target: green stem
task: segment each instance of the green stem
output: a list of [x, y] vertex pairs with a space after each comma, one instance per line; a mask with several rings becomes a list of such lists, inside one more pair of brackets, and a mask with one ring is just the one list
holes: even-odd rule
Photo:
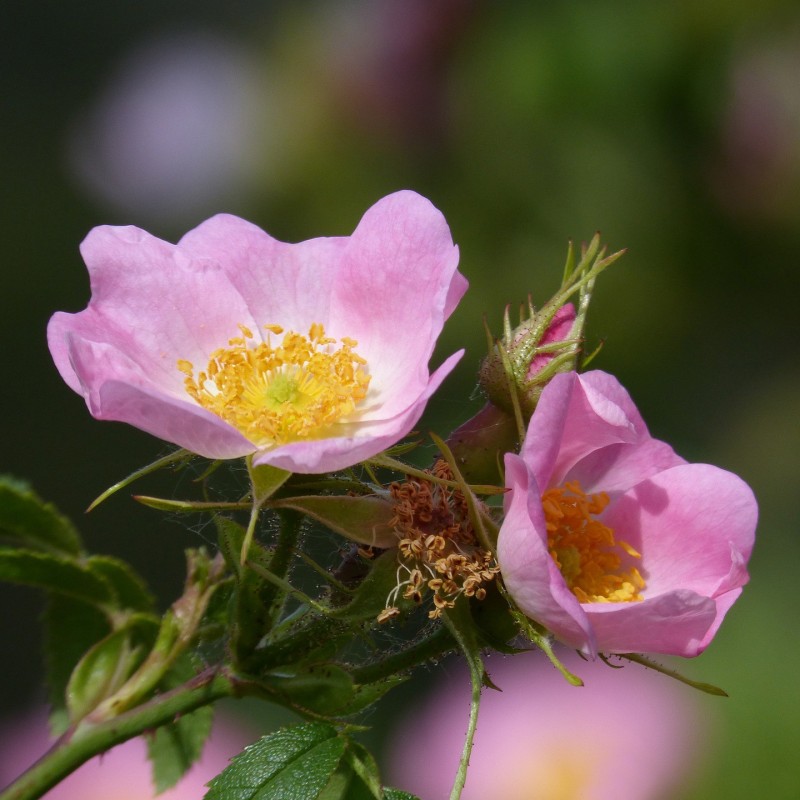
[[[302, 518], [297, 512], [287, 509], [276, 511], [281, 523], [277, 542], [272, 552], [269, 564], [269, 571], [273, 577], [285, 580], [288, 573], [299, 536]], [[266, 631], [271, 630], [277, 621], [284, 605], [286, 596], [284, 587], [272, 583], [269, 589], [262, 592], [262, 600], [267, 608]]]
[[176, 716], [186, 714], [222, 698], [236, 696], [241, 693], [236, 680], [213, 667], [205, 671], [186, 683], [114, 718], [95, 724], [84, 721], [66, 732], [44, 756], [0, 794], [0, 800], [35, 800], [91, 758], [127, 740], [172, 721]]
[[438, 627], [434, 633], [425, 639], [401, 651], [373, 663], [351, 670], [351, 674], [356, 684], [367, 684], [407, 671], [428, 661], [437, 658], [454, 649], [456, 644], [449, 630], [444, 627]]

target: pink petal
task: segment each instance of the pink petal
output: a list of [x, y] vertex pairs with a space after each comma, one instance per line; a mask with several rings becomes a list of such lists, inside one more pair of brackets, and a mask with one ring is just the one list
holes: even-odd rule
[[412, 401], [421, 395], [429, 381], [429, 361], [447, 315], [466, 288], [466, 281], [457, 274], [458, 254], [443, 216], [429, 201], [410, 191], [402, 191], [384, 198], [367, 211], [349, 241], [337, 279], [332, 288], [331, 328], [358, 341], [357, 351], [367, 360], [372, 378], [368, 399], [369, 407], [360, 414], [363, 421], [388, 419], [404, 412]]
[[58, 370], [73, 389], [79, 382], [69, 361], [65, 336], [110, 344], [139, 366], [141, 373], [166, 391], [184, 397], [183, 375], [177, 368], [177, 359], [187, 359], [200, 369], [206, 366], [210, 353], [233, 336], [240, 335], [236, 323], [255, 324], [241, 297], [218, 266], [211, 262], [191, 258], [175, 246], [162, 241], [137, 228], [98, 227], [92, 230], [80, 247], [90, 273], [92, 298], [86, 310], [77, 314], [57, 313], [50, 322], [48, 340]]
[[746, 562], [752, 552], [757, 515], [757, 505], [751, 490], [740, 478], [724, 470], [704, 464], [687, 464], [666, 470], [631, 488], [612, 505], [603, 517], [603, 522], [614, 530], [617, 538], [627, 541], [641, 552], [648, 597], [680, 587], [711, 598], [747, 582]]
[[662, 595], [638, 602], [620, 603], [596, 603], [583, 605], [596, 636], [597, 648], [602, 653], [617, 653], [644, 652], [669, 654], [692, 657], [697, 655], [716, 618], [716, 605], [713, 600], [681, 587]]
[[306, 335], [311, 324], [317, 322], [326, 326], [326, 332], [338, 338], [348, 333], [330, 329], [332, 288], [338, 279], [341, 264], [348, 242], [348, 237], [318, 238], [294, 244], [280, 242], [255, 225], [232, 215], [220, 214], [204, 222], [181, 239], [178, 246], [195, 257], [214, 260], [246, 301], [251, 316], [256, 322], [252, 332], [262, 331], [265, 324], [277, 324], [285, 328]]
[[68, 340], [69, 359], [80, 379], [79, 392], [83, 395], [92, 414], [97, 419], [125, 422], [207, 458], [231, 458], [243, 456], [253, 451], [253, 445], [234, 428], [188, 399], [184, 401], [162, 391], [144, 376], [136, 365], [111, 345], [78, 339]]

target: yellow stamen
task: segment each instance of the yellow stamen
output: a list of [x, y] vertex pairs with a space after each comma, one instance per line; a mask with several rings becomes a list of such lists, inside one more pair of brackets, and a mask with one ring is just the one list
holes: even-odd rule
[[622, 553], [633, 559], [641, 559], [641, 555], [626, 542], [615, 539], [614, 531], [595, 518], [608, 504], [610, 498], [604, 493], [587, 496], [575, 480], [562, 487], [547, 490], [542, 498], [548, 536], [548, 549], [571, 590], [582, 603], [601, 602], [626, 602], [643, 600], [639, 592], [647, 585], [635, 566], [623, 567]]
[[[323, 324], [312, 323], [307, 337], [291, 331], [285, 334], [281, 344], [274, 346], [268, 341], [255, 343], [252, 332], [242, 324], [238, 326], [243, 336], [229, 339], [228, 346], [213, 352], [206, 370], [195, 375], [192, 363], [182, 359], [177, 362], [178, 369], [186, 375], [185, 390], [195, 401], [241, 431], [243, 435], [259, 447], [324, 437], [331, 425], [354, 413], [357, 406], [366, 396], [370, 380], [365, 360], [352, 350], [358, 342], [344, 337], [339, 348], [334, 347], [336, 340], [325, 336]], [[276, 336], [284, 332], [281, 326], [269, 323], [265, 329]]]

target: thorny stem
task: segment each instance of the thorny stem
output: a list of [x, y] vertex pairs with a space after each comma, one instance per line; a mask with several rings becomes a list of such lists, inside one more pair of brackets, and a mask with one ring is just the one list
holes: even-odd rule
[[72, 727], [59, 738], [50, 751], [0, 794], [0, 800], [35, 800], [91, 758], [129, 739], [168, 723], [174, 719], [225, 697], [233, 697], [248, 693], [245, 684], [239, 684], [233, 676], [215, 668], [209, 668], [184, 684], [116, 717], [97, 723], [91, 723], [85, 720]]

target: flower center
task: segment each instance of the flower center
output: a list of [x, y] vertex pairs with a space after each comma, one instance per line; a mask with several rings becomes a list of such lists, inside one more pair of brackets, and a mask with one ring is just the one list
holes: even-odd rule
[[[187, 393], [202, 406], [232, 425], [257, 446], [274, 446], [294, 441], [321, 438], [328, 427], [355, 411], [356, 407], [366, 396], [370, 378], [366, 370], [366, 361], [353, 350], [358, 342], [342, 337], [340, 347], [334, 347], [336, 340], [326, 336], [322, 324], [313, 323], [307, 337], [289, 330], [280, 345], [273, 345], [270, 339], [255, 344], [252, 332], [243, 325], [238, 325], [243, 336], [230, 339], [227, 347], [214, 351], [206, 369], [195, 376], [193, 363], [183, 360], [178, 360], [178, 368], [186, 375], [185, 386]], [[265, 325], [268, 332], [278, 335], [284, 332], [279, 325]]]
[[641, 555], [626, 542], [615, 539], [614, 531], [595, 518], [609, 504], [608, 496], [604, 493], [586, 496], [577, 480], [560, 487], [547, 490], [542, 498], [548, 536], [548, 547], [568, 586], [581, 603], [602, 602], [624, 602], [641, 600], [640, 590], [645, 589], [645, 583], [637, 568], [629, 563], [630, 559], [641, 559]]

